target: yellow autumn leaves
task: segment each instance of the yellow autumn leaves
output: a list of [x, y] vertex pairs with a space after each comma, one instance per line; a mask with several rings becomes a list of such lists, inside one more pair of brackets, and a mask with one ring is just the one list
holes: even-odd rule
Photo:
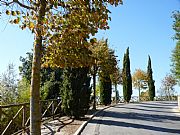
[[[11, 9], [6, 11], [7, 16], [12, 16], [11, 24], [12, 23], [20, 25], [21, 29], [29, 28], [33, 33], [37, 29], [41, 31], [41, 36], [43, 37], [44, 49], [44, 66], [60, 67], [64, 67], [69, 66], [76, 67], [89, 66], [95, 64], [94, 59], [99, 59], [98, 65], [102, 63], [102, 59], [108, 59], [108, 49], [102, 50], [105, 49], [101, 46], [95, 50], [92, 46], [92, 42], [89, 42], [91, 34], [93, 37], [98, 31], [98, 29], [105, 29], [103, 30], [109, 29], [108, 22], [110, 18], [109, 15], [110, 11], [106, 8], [108, 3], [115, 5], [119, 4], [123, 1], [119, 0], [99, 1], [96, 0], [92, 1], [84, 1], [80, 0], [70, 1], [72, 0], [66, 1], [50, 0], [46, 3], [44, 19], [39, 21], [41, 21], [40, 25], [37, 25], [38, 17], [36, 12], [39, 8], [39, 1], [30, 1], [26, 6], [32, 7], [27, 10], [21, 11], [23, 10], [15, 10]], [[97, 42], [95, 46], [100, 46]], [[99, 55], [95, 52], [99, 50]]]
[[6, 10], [6, 14], [8, 15], [17, 16], [15, 15], [20, 15], [21, 14], [20, 11], [12, 11]]
[[21, 12], [17, 10], [18, 11], [14, 11], [6, 10], [5, 14], [6, 12], [6, 15], [11, 15], [15, 17], [15, 19], [11, 20], [10, 23], [19, 24], [19, 23], [21, 19], [20, 18]]
[[142, 86], [143, 88], [142, 83], [139, 82], [143, 81], [147, 81], [147, 73], [144, 71], [140, 69], [136, 69], [132, 77], [133, 86], [136, 88], [142, 88]]

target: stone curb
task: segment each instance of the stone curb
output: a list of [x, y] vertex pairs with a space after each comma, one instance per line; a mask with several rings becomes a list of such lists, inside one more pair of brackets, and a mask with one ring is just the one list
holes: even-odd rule
[[82, 131], [83, 131], [85, 127], [89, 122], [92, 118], [102, 111], [108, 108], [118, 105], [119, 104], [114, 104], [116, 105], [111, 105], [107, 106], [96, 112], [90, 116], [89, 120], [86, 121], [82, 123], [82, 124], [74, 134], [75, 135], [80, 135]]

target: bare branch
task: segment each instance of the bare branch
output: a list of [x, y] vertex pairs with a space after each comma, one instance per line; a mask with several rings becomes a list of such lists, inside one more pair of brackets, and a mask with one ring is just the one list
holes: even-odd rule
[[13, 1], [9, 2], [4, 1], [0, 0], [1, 4], [8, 6], [13, 3]]
[[8, 6], [14, 3], [16, 3], [20, 6], [27, 9], [31, 9], [34, 10], [35, 8], [24, 4], [20, 2], [17, 0], [13, 0], [10, 2], [0, 0], [1, 4], [6, 5], [4, 6]]
[[17, 3], [18, 5], [22, 7], [27, 9], [31, 9], [34, 10], [34, 8], [26, 5], [24, 4], [23, 4], [17, 0], [13, 0], [13, 2]]

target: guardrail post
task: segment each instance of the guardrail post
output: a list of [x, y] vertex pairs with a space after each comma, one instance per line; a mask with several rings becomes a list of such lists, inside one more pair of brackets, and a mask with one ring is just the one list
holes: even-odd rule
[[0, 105], [0, 119], [1, 121], [2, 113], [2, 107]]
[[54, 105], [55, 103], [53, 99], [52, 104], [52, 109], [53, 121], [54, 119]]
[[22, 121], [23, 134], [27, 133], [26, 132], [26, 124], [25, 126], [26, 120], [26, 105], [23, 105], [23, 114], [22, 118], [23, 116]]

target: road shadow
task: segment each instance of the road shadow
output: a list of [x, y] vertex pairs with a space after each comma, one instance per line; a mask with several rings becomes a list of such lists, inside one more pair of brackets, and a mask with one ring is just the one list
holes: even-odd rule
[[[179, 133], [180, 135], [180, 128], [177, 128], [177, 127], [174, 129], [170, 128], [162, 127], [157, 126], [156, 123], [152, 126], [153, 125], [146, 125], [146, 123], [149, 123], [145, 121], [153, 122], [158, 122], [162, 124], [161, 125], [168, 123], [172, 124], [173, 123], [180, 123], [180, 116], [176, 115], [172, 115], [173, 112], [171, 112], [172, 108], [169, 107], [173, 106], [172, 107], [176, 105], [176, 103], [165, 103], [163, 104], [159, 102], [155, 104], [151, 103], [146, 103], [132, 104], [136, 106], [131, 106], [131, 104], [127, 105], [121, 105], [115, 106], [103, 111], [96, 116], [104, 119], [92, 119], [89, 123], [101, 124], [108, 125], [126, 127], [130, 127], [139, 129], [143, 129], [147, 130], [163, 132], [170, 133]], [[139, 124], [135, 123], [121, 121], [122, 119], [132, 120], [132, 122], [135, 120], [139, 120], [143, 121], [143, 124]], [[120, 109], [119, 112], [115, 111], [112, 111], [113, 108], [117, 108], [121, 109], [122, 107], [122, 112]], [[112, 118], [116, 120], [109, 120], [109, 118]], [[155, 114], [155, 112], [160, 112], [157, 114]], [[108, 120], [105, 118], [109, 117]], [[118, 120], [119, 118], [119, 121], [115, 121]], [[131, 111], [128, 110], [131, 109]], [[155, 105], [158, 104], [157, 106]]]
[[111, 125], [115, 126], [128, 127], [139, 129], [144, 129], [154, 131], [156, 131], [168, 133], [180, 133], [180, 130], [178, 129], [173, 129], [160, 127], [154, 126], [145, 125], [132, 123], [124, 122], [117, 121], [107, 120], [98, 120], [94, 119], [92, 120], [88, 123], [92, 123], [97, 124], [97, 123], [105, 125]]
[[164, 101], [155, 101], [151, 102], [142, 102], [138, 104], [141, 104], [153, 106], [177, 106], [178, 105], [177, 101], [171, 101], [173, 102], [166, 101], [168, 102]]
[[154, 105], [155, 106], [143, 105], [139, 105], [139, 107], [149, 108], [162, 109], [172, 109], [173, 107], [162, 106], [158, 106]]
[[[109, 112], [104, 111], [105, 115], [105, 117], [110, 117], [124, 119], [133, 119], [146, 121], [159, 122], [168, 122], [168, 120], [174, 121], [178, 122], [176, 121], [180, 122], [180, 117], [176, 116], [164, 115], [158, 115], [150, 113], [147, 114], [143, 113], [136, 113], [135, 111], [133, 112], [117, 112], [107, 111]], [[150, 110], [149, 112], [151, 112]]]
[[[115, 106], [111, 108], [120, 108], [127, 109], [136, 110], [150, 112], [155, 112], [166, 113], [170, 114], [172, 113], [176, 113], [178, 112], [166, 111], [164, 109], [158, 110], [146, 109], [142, 108], [138, 108], [127, 106]], [[171, 109], [172, 109], [172, 108], [171, 107]]]

